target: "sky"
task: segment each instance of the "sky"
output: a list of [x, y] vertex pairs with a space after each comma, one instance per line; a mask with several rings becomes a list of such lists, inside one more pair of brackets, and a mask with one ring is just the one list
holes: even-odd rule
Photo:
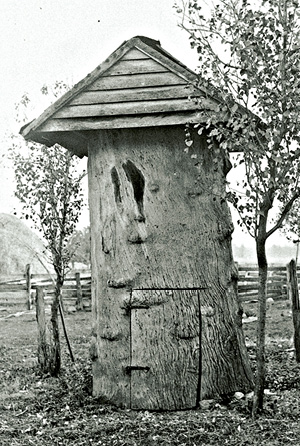
[[[28, 120], [35, 118], [49, 105], [47, 98], [43, 98], [39, 91], [44, 84], [53, 85], [55, 81], [62, 80], [73, 86], [102, 62], [118, 47], [125, 41], [137, 35], [143, 35], [160, 41], [163, 47], [181, 61], [194, 70], [197, 65], [197, 53], [190, 49], [188, 35], [177, 26], [179, 20], [173, 7], [174, 0], [45, 0], [0, 0], [1, 25], [0, 30], [0, 142], [0, 157], [6, 152], [9, 142], [8, 135], [19, 131], [20, 124], [15, 122], [15, 104], [19, 102], [24, 93], [28, 94], [34, 107], [28, 116]], [[0, 212], [12, 213], [17, 203], [13, 196], [14, 187], [12, 171], [4, 163], [0, 167]]]
[[[28, 120], [35, 118], [48, 106], [47, 99], [43, 100], [39, 91], [44, 84], [53, 85], [55, 81], [62, 80], [72, 85], [81, 80], [112, 53], [118, 47], [125, 41], [137, 35], [143, 35], [160, 41], [163, 48], [194, 71], [197, 67], [197, 52], [190, 48], [188, 34], [178, 26], [180, 20], [173, 6], [175, 0], [4, 0], [0, 0], [1, 25], [0, 30], [0, 143], [0, 157], [6, 153], [9, 143], [8, 134], [18, 133], [20, 125], [15, 122], [15, 104], [19, 102], [24, 93], [28, 94], [34, 106]], [[14, 186], [12, 169], [7, 166], [7, 161], [0, 164], [0, 213], [12, 213], [18, 204], [13, 196]], [[245, 234], [236, 229], [236, 239], [246, 244], [253, 244]], [[81, 221], [82, 226], [88, 225], [88, 214], [86, 211]]]

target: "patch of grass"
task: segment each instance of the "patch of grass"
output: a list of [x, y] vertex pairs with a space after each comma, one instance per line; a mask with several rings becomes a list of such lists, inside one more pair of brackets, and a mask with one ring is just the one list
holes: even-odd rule
[[[266, 385], [270, 392], [266, 396], [264, 413], [254, 423], [251, 418], [249, 401], [245, 398], [228, 401], [226, 406], [217, 400], [209, 410], [193, 410], [161, 413], [157, 412], [122, 410], [102, 402], [92, 396], [91, 392], [92, 386], [91, 365], [88, 354], [91, 320], [91, 313], [79, 313], [65, 318], [76, 360], [76, 364], [71, 364], [65, 344], [62, 338], [62, 373], [57, 379], [40, 374], [36, 364], [36, 324], [34, 315], [26, 315], [15, 318], [7, 318], [0, 326], [0, 445], [21, 446], [71, 445], [80, 446], [92, 445], [107, 446], [194, 446], [215, 445], [244, 446], [248, 445], [277, 446], [285, 444], [300, 444], [300, 429], [298, 422], [300, 414], [298, 377], [300, 372], [299, 366], [291, 356], [290, 339], [292, 332], [292, 323], [290, 315], [283, 303], [275, 303], [269, 313], [268, 323], [267, 366], [267, 378]], [[248, 338], [249, 352], [254, 364], [255, 323], [245, 324], [245, 331]]]

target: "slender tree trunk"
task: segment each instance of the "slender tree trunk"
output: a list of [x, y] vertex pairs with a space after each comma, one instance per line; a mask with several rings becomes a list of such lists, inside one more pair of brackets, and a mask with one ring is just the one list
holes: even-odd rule
[[31, 264], [27, 264], [26, 267], [26, 282], [27, 300], [27, 309], [30, 310], [31, 310]]
[[258, 236], [256, 240], [256, 246], [259, 276], [258, 303], [257, 341], [256, 346], [256, 360], [257, 368], [255, 380], [254, 398], [253, 403], [252, 417], [256, 418], [259, 410], [263, 408], [265, 377], [265, 337], [266, 315], [266, 294], [268, 267], [266, 253], [266, 227], [267, 219], [265, 216], [261, 216], [259, 221]]
[[50, 372], [51, 376], [56, 376], [60, 373], [61, 363], [60, 342], [59, 325], [58, 321], [60, 298], [61, 290], [62, 286], [62, 282], [61, 277], [57, 276], [55, 289], [55, 293], [51, 307], [51, 315], [52, 335], [52, 339], [53, 343], [51, 347], [51, 359]]
[[42, 287], [38, 286], [36, 290], [36, 316], [38, 327], [38, 362], [41, 369], [43, 373], [49, 373], [49, 343], [47, 337], [47, 332], [45, 314], [44, 293]]

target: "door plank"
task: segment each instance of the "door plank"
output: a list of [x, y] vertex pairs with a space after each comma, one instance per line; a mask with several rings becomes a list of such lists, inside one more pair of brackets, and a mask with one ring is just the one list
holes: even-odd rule
[[131, 365], [133, 369], [131, 373], [131, 409], [166, 410], [176, 410], [195, 407], [199, 401], [200, 349], [200, 315], [198, 290], [134, 290], [132, 294], [131, 327]]

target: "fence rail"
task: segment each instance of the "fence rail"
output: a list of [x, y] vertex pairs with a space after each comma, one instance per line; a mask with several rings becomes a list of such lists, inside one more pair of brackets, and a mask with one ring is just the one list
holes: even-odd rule
[[[42, 287], [44, 291], [46, 305], [51, 303], [55, 288], [55, 283], [49, 274], [32, 274], [28, 264], [24, 275], [4, 276], [0, 276], [0, 306], [26, 306], [30, 309], [35, 301], [35, 296], [37, 287]], [[62, 290], [63, 303], [67, 307], [77, 307], [80, 299], [82, 308], [89, 309], [91, 305], [91, 274], [89, 270], [85, 270], [78, 272], [72, 272], [66, 276]]]
[[[239, 265], [238, 269], [239, 273], [238, 286], [238, 294], [241, 301], [256, 300], [258, 292], [259, 283], [258, 270], [257, 266], [245, 266]], [[267, 291], [267, 296], [275, 300], [288, 299], [287, 278], [287, 273], [286, 266], [269, 266], [268, 270]], [[296, 270], [300, 275], [300, 267]]]
[[[25, 273], [22, 275], [0, 276], [0, 306], [18, 306], [30, 308], [35, 300], [35, 291], [38, 286], [43, 287], [44, 291], [46, 304], [51, 302], [54, 292], [54, 284], [49, 274], [31, 274], [30, 266], [27, 264]], [[75, 273], [71, 273], [66, 277], [62, 292], [63, 302], [67, 307], [74, 306], [78, 303], [78, 299], [82, 299], [83, 306], [88, 309], [91, 305], [91, 274], [89, 270], [85, 270]], [[241, 301], [257, 300], [259, 281], [257, 266], [239, 265], [238, 293]], [[288, 299], [286, 266], [271, 267], [269, 269], [267, 288], [267, 295], [275, 300]], [[297, 272], [300, 277], [300, 267], [297, 267]]]

